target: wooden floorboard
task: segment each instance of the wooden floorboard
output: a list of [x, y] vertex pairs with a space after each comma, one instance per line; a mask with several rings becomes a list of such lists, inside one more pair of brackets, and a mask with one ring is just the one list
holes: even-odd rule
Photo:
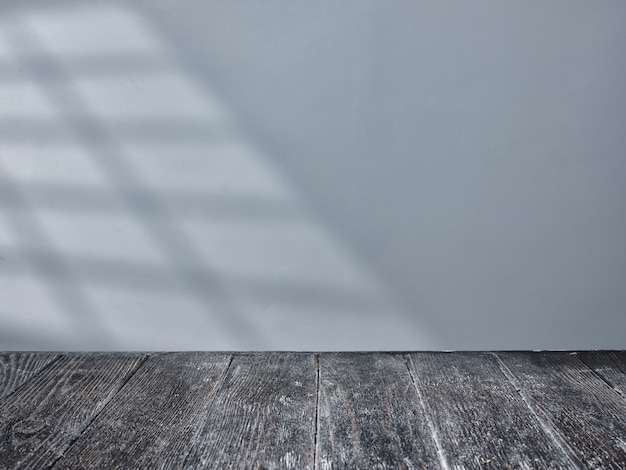
[[427, 420], [420, 405], [420, 401], [403, 355], [338, 353], [320, 355], [320, 393], [318, 413], [318, 426], [316, 459], [318, 468], [435, 468], [441, 465], [440, 457]]
[[347, 468], [431, 468], [435, 469], [566, 468], [612, 469], [626, 468], [626, 353], [622, 351], [572, 352], [289, 353], [285, 352], [243, 353], [0, 353], [0, 469], [220, 468]]
[[578, 357], [578, 353], [547, 352], [545, 353], [514, 353], [498, 354], [504, 365], [511, 373], [524, 395], [528, 397], [533, 406], [554, 431], [555, 436], [561, 440], [575, 462], [586, 468], [626, 468], [626, 400], [584, 363]]
[[280, 468], [311, 468], [313, 460], [314, 428], [317, 382], [317, 366], [314, 354], [282, 353], [267, 353], [235, 356], [206, 414], [204, 422], [196, 436], [191, 450], [185, 462], [187, 468]]
[[76, 468], [148, 468], [152, 469], [180, 467], [191, 448], [191, 443], [197, 428], [202, 422], [216, 386], [229, 364], [230, 356], [221, 354], [185, 353], [171, 353], [151, 356], [109, 403], [107, 407], [65, 455], [55, 468], [69, 469]]
[[142, 360], [142, 356], [134, 354], [125, 355], [108, 354], [104, 355], [69, 355], [54, 362], [10, 395], [0, 401], [0, 432], [2, 447], [0, 455], [0, 462], [4, 468], [48, 468], [56, 462], [104, 407], [132, 373]]
[[591, 368], [606, 382], [619, 393], [622, 397], [626, 398], [626, 352], [622, 351], [602, 352], [587, 352], [579, 353], [578, 357]]
[[0, 355], [0, 398], [4, 397], [10, 394], [30, 378], [39, 372], [49, 364], [60, 357], [58, 354], [32, 353], [5, 353]]
[[421, 391], [426, 411], [431, 418], [447, 464], [453, 468], [487, 467], [496, 468], [562, 468], [572, 462], [550, 435], [545, 432], [540, 423], [502, 371], [497, 360], [492, 355], [481, 353], [420, 353], [410, 355], [410, 363], [417, 386]]

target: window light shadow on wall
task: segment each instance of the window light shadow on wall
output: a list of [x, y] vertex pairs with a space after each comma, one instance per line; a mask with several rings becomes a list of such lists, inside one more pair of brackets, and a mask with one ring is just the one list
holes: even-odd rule
[[272, 165], [271, 158], [245, 135], [245, 127], [207, 83], [178, 65], [175, 50], [134, 11], [118, 3], [90, 3], [84, 5], [11, 9], [0, 22], [0, 349], [362, 349], [431, 348], [433, 339], [396, 302], [382, 279], [362, 264], [343, 241], [309, 211], [303, 194]]

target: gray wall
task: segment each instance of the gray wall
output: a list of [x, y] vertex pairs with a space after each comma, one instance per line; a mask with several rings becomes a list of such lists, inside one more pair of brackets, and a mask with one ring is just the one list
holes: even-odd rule
[[0, 3], [0, 349], [459, 349], [626, 348], [626, 48], [626, 4], [620, 1], [428, 2], [145, 1]]

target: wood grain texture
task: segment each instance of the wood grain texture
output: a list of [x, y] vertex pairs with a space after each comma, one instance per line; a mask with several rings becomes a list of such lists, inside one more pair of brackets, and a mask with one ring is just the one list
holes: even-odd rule
[[0, 355], [0, 398], [7, 396], [30, 378], [39, 372], [45, 367], [56, 359], [60, 357], [58, 354], [50, 353], [5, 353]]
[[236, 355], [207, 410], [205, 421], [195, 437], [192, 449], [185, 463], [185, 468], [311, 468], [313, 463], [314, 426], [317, 370], [314, 355], [299, 353], [261, 353]]
[[316, 454], [317, 468], [437, 468], [441, 465], [436, 447], [403, 355], [383, 353], [337, 353], [320, 355], [320, 389]]
[[410, 355], [410, 364], [417, 386], [420, 390], [428, 414], [432, 421], [447, 464], [452, 468], [564, 468], [572, 463], [550, 436], [544, 432], [540, 423], [503, 373], [496, 359], [486, 353], [417, 353]]
[[320, 468], [626, 468], [626, 353], [622, 351], [594, 351], [577, 353], [518, 352], [504, 353], [163, 353], [147, 355], [130, 353], [0, 354], [0, 469], [19, 468]]
[[607, 352], [591, 351], [578, 353], [578, 357], [621, 395], [626, 399], [626, 351], [613, 351]]
[[55, 468], [63, 469], [94, 468], [110, 469], [115, 468], [180, 468], [189, 452], [194, 434], [203, 420], [217, 384], [228, 366], [230, 356], [216, 353], [171, 353], [150, 357], [91, 425]]
[[529, 353], [497, 353], [505, 368], [512, 374], [514, 383], [519, 387], [520, 391], [554, 431], [554, 435], [561, 439], [575, 462], [586, 468], [595, 468], [611, 469], [626, 468], [626, 400], [579, 359], [576, 353], [550, 352]]
[[126, 355], [122, 354], [90, 355], [68, 355], [54, 362], [10, 395], [0, 400], [0, 468], [25, 468], [42, 469], [53, 465], [92, 420], [103, 408], [141, 361], [143, 356], [135, 354]]

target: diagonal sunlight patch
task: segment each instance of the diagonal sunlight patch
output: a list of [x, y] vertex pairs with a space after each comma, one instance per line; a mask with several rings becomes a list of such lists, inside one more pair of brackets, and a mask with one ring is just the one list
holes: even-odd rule
[[[383, 279], [361, 262], [346, 244], [308, 208], [305, 197], [246, 134], [239, 121], [207, 83], [180, 67], [165, 38], [157, 35], [137, 13], [119, 4], [88, 3], [72, 8], [23, 9], [0, 22], [0, 33], [8, 46], [9, 66], [25, 69], [24, 80], [16, 83], [14, 74], [0, 75], [0, 92], [14, 100], [0, 106], [0, 119], [21, 129], [22, 138], [9, 139], [0, 146], [0, 161], [23, 196], [21, 204], [0, 203], [0, 211], [38, 222], [41, 243], [19, 248], [34, 263], [44, 264], [52, 254], [56, 263], [65, 263], [65, 276], [39, 272], [39, 281], [84, 294], [113, 339], [110, 349], [288, 349], [311, 350], [381, 349], [429, 349], [435, 343], [413, 313], [402, 309]], [[1, 270], [0, 275], [12, 281], [7, 286], [14, 301], [0, 311], [0, 326], [13, 324], [20, 310], [37, 310], [41, 316], [50, 300], [37, 294], [21, 295], [21, 289], [37, 275], [26, 269]], [[134, 66], [111, 59], [118, 53], [138, 58]], [[69, 346], [90, 349], [90, 342], [77, 336]], [[30, 322], [23, 320], [38, 333], [45, 323]], [[16, 241], [5, 235], [8, 245], [0, 245], [0, 254]], [[38, 138], [47, 139], [47, 146], [33, 144]], [[50, 334], [63, 336], [58, 328]]]

